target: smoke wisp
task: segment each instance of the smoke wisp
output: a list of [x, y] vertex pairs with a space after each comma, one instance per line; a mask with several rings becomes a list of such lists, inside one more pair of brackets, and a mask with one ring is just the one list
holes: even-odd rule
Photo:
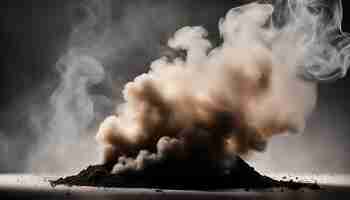
[[[98, 154], [98, 149], [90, 147], [94, 144], [92, 135], [93, 129], [91, 124], [96, 121], [96, 118], [99, 113], [95, 108], [96, 103], [101, 103], [102, 96], [94, 95], [89, 92], [89, 88], [101, 82], [105, 79], [105, 71], [101, 61], [114, 50], [105, 44], [110, 32], [111, 15], [109, 7], [109, 1], [100, 2], [92, 0], [86, 0], [75, 6], [72, 6], [72, 19], [76, 21], [70, 35], [66, 51], [55, 64], [60, 76], [59, 84], [51, 96], [48, 109], [49, 117], [43, 122], [39, 122], [43, 119], [37, 119], [36, 128], [39, 133], [44, 133], [39, 139], [38, 149], [33, 149], [33, 155], [28, 162], [29, 171], [42, 172], [67, 171], [73, 170], [77, 166], [87, 162], [97, 162]], [[84, 16], [79, 17], [73, 15], [77, 13]], [[64, 161], [69, 157], [71, 161], [68, 163]], [[89, 152], [82, 154], [80, 152]]]

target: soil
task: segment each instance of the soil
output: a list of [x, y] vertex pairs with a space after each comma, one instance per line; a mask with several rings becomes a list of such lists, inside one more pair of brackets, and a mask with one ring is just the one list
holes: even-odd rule
[[86, 168], [76, 175], [66, 177], [51, 181], [50, 182], [52, 186], [60, 185], [77, 186], [115, 187], [142, 188], [174, 189], [185, 190], [206, 190], [229, 189], [236, 189], [240, 188], [248, 190], [251, 189], [258, 189], [282, 187], [295, 190], [303, 188], [316, 189], [320, 189], [320, 186], [315, 183], [304, 183], [291, 180], [285, 180], [281, 181], [262, 175], [249, 165], [241, 158], [237, 157], [234, 166], [228, 169], [223, 169], [214, 164], [210, 164], [206, 161], [191, 160], [181, 161], [174, 159], [170, 159], [150, 165], [141, 170], [131, 170], [116, 174], [110, 173], [112, 166], [104, 165], [94, 165]]

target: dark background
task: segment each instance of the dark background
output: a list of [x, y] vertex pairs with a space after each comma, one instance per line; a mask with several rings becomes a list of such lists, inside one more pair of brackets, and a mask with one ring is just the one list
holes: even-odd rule
[[[79, 15], [79, 11], [71, 11], [71, 6], [77, 4], [79, 0], [37, 0], [33, 1], [19, 0], [2, 0], [0, 10], [0, 158], [0, 172], [26, 172], [25, 164], [28, 152], [35, 144], [38, 136], [31, 128], [30, 112], [32, 106], [39, 108], [47, 103], [50, 96], [59, 83], [59, 76], [55, 64], [58, 59], [67, 49], [69, 37], [75, 23], [73, 15]], [[348, 157], [350, 153], [350, 104], [350, 95], [347, 91], [350, 86], [350, 78], [346, 77], [336, 82], [320, 85], [318, 106], [308, 125], [307, 131], [300, 135], [275, 138], [265, 154], [258, 154], [255, 163], [257, 167], [269, 171], [323, 172], [350, 173], [350, 161]], [[147, 65], [162, 54], [162, 49], [167, 39], [177, 29], [185, 25], [203, 25], [210, 31], [210, 37], [214, 42], [218, 40], [217, 22], [232, 7], [238, 5], [239, 1], [227, 0], [155, 0], [151, 1], [139, 0], [113, 0], [113, 20], [118, 21], [129, 8], [133, 7], [142, 13], [147, 13], [143, 22], [147, 24], [139, 35], [143, 37], [142, 42], [134, 42], [132, 46], [108, 62], [111, 81], [117, 83], [124, 83], [141, 73], [147, 71]], [[102, 83], [99, 87], [106, 95], [120, 98], [120, 90], [114, 90]], [[345, 6], [344, 13], [343, 29], [350, 32], [350, 17]], [[166, 24], [156, 25], [163, 17], [168, 19]], [[156, 12], [148, 8], [157, 8]]]

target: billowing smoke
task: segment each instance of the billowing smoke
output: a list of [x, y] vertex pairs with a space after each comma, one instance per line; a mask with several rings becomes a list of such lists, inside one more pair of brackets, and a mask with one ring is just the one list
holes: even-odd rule
[[208, 32], [202, 27], [184, 27], [177, 31], [168, 42], [169, 47], [186, 52], [186, 56], [172, 59], [163, 57], [153, 62], [148, 73], [140, 75], [126, 85], [123, 92], [125, 103], [118, 105], [117, 113], [107, 118], [100, 126], [97, 137], [104, 147], [104, 162], [115, 164], [112, 172], [117, 173], [129, 169], [142, 169], [145, 165], [174, 156], [182, 159], [195, 155], [209, 160], [220, 161], [231, 155], [246, 155], [253, 151], [263, 151], [266, 147], [268, 139], [273, 135], [291, 132], [295, 133], [303, 131], [307, 119], [316, 104], [316, 91], [318, 82], [334, 80], [345, 76], [348, 66], [349, 40], [341, 30], [342, 10], [340, 1], [302, 0], [277, 0], [272, 4], [263, 4], [253, 3], [231, 9], [219, 23], [219, 28], [223, 43], [217, 47], [213, 47], [207, 38]]

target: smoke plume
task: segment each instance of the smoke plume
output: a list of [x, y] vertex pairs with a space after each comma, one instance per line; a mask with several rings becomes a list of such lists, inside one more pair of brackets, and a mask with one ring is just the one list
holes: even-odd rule
[[149, 72], [139, 76], [125, 86], [123, 93], [125, 103], [118, 105], [116, 114], [108, 117], [100, 126], [96, 138], [104, 145], [104, 163], [114, 163], [113, 173], [117, 173], [130, 169], [141, 169], [146, 165], [172, 156], [184, 158], [196, 155], [209, 160], [220, 161], [232, 155], [246, 155], [253, 151], [263, 151], [266, 147], [269, 138], [277, 134], [303, 132], [307, 119], [315, 106], [317, 94], [316, 89], [319, 82], [334, 80], [345, 76], [348, 66], [349, 39], [341, 30], [342, 10], [340, 1], [277, 0], [272, 3], [252, 3], [232, 9], [219, 22], [219, 29], [223, 43], [215, 48], [207, 38], [208, 32], [202, 27], [184, 27], [178, 30], [168, 42], [170, 48], [187, 52], [186, 56], [173, 58], [162, 57], [151, 64]]
[[[98, 114], [94, 108], [98, 100], [100, 103], [103, 96], [93, 95], [88, 91], [90, 87], [103, 81], [105, 77], [105, 72], [101, 61], [114, 50], [105, 45], [107, 39], [110, 33], [110, 21], [111, 19], [109, 5], [108, 1], [99, 2], [92, 0], [86, 0], [75, 6], [71, 6], [71, 16], [74, 26], [69, 39], [66, 51], [55, 64], [60, 76], [60, 82], [50, 98], [48, 113], [51, 116], [42, 123], [39, 118], [36, 123], [37, 131], [45, 134], [40, 137], [39, 144], [39, 150], [35, 149], [34, 154], [29, 162], [29, 167], [31, 171], [50, 172], [61, 170], [71, 170], [75, 167], [87, 162], [93, 162], [98, 156], [98, 150], [90, 148], [94, 143], [90, 133], [91, 125]], [[72, 161], [68, 164], [63, 161], [67, 159], [68, 154]], [[82, 154], [79, 152], [90, 152], [87, 154]]]

